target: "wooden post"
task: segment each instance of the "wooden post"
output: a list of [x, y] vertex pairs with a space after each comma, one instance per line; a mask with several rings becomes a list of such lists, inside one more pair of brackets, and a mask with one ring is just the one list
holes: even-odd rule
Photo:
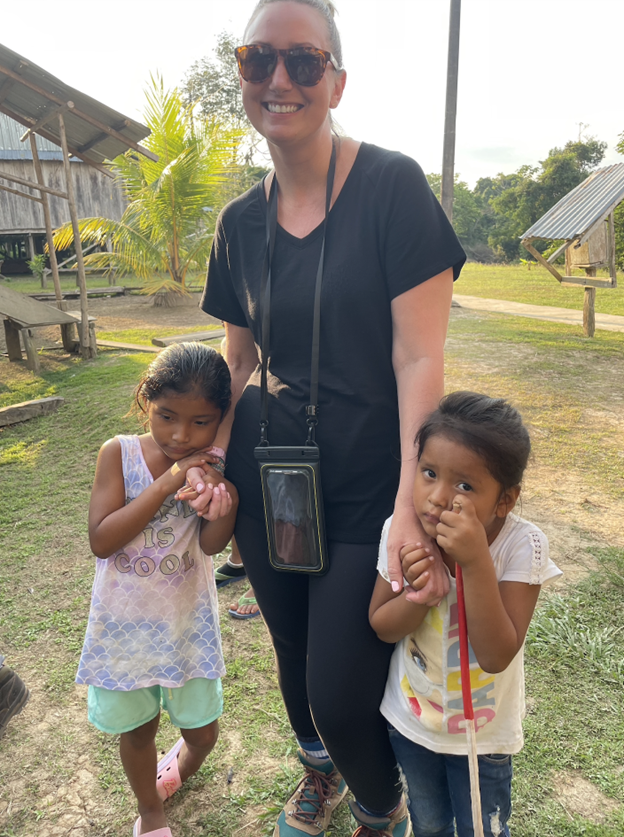
[[81, 310], [80, 337], [81, 354], [85, 360], [95, 356], [96, 350], [91, 345], [89, 337], [89, 327], [87, 295], [84, 262], [81, 243], [73, 183], [71, 172], [63, 114], [59, 112], [58, 116], [61, 145], [63, 152], [63, 158], [69, 207], [74, 237], [74, 242], [78, 271], [78, 280], [80, 291], [80, 306]]
[[[595, 333], [595, 305], [596, 287], [585, 287], [585, 291], [583, 313], [583, 328], [585, 336], [593, 338]], [[596, 277], [596, 268], [585, 268], [586, 276]]]
[[4, 319], [4, 323], [5, 339], [9, 361], [13, 362], [22, 360], [22, 354], [19, 333], [19, 329], [8, 319]]
[[[62, 295], [59, 276], [58, 266], [53, 241], [53, 235], [48, 195], [44, 190], [40, 192], [42, 204], [46, 234], [49, 251], [49, 256], [56, 299], [58, 308], [64, 310]], [[30, 142], [33, 159], [33, 163], [36, 179], [39, 185], [45, 185], [35, 137], [32, 133], [30, 136]]]
[[452, 222], [454, 186], [454, 170], [458, 74], [461, 0], [451, 0], [450, 13], [446, 100], [441, 191], [441, 204], [450, 222]]
[[38, 374], [40, 370], [40, 366], [39, 357], [34, 344], [32, 329], [24, 328], [21, 331], [27, 358], [27, 368]]

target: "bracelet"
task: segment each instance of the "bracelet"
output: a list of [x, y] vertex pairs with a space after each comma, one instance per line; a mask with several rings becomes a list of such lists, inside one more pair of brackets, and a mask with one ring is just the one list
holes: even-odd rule
[[218, 457], [219, 462], [213, 463], [206, 463], [215, 470], [223, 477], [225, 470], [225, 459], [222, 457]]

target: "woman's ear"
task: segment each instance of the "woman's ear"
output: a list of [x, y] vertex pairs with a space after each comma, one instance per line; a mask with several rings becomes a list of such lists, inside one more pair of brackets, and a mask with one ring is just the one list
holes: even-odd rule
[[330, 109], [335, 109], [340, 102], [343, 94], [346, 82], [347, 76], [346, 70], [342, 70], [341, 72], [336, 74], [335, 86], [329, 104]]
[[502, 518], [506, 517], [511, 512], [515, 506], [519, 497], [521, 489], [519, 485], [517, 485], [503, 491], [499, 499], [496, 510], [496, 516]]

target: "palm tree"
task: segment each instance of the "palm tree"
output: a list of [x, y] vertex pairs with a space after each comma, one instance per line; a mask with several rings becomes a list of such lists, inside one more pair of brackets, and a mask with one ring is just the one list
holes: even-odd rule
[[[144, 141], [145, 147], [158, 156], [157, 163], [131, 150], [116, 158], [110, 165], [128, 200], [128, 205], [120, 221], [103, 218], [87, 218], [78, 222], [82, 245], [112, 243], [112, 252], [96, 252], [85, 256], [85, 264], [105, 270], [115, 269], [121, 276], [132, 273], [145, 281], [145, 293], [154, 294], [154, 304], [174, 304], [186, 294], [185, 286], [188, 272], [205, 270], [218, 210], [232, 195], [232, 176], [240, 171], [237, 154], [242, 136], [242, 131], [223, 126], [215, 120], [193, 118], [192, 107], [185, 106], [177, 89], [164, 90], [162, 78], [151, 77], [151, 88], [146, 91], [147, 105], [145, 120], [152, 133]], [[57, 249], [66, 249], [74, 242], [71, 223], [55, 231], [54, 244]]]

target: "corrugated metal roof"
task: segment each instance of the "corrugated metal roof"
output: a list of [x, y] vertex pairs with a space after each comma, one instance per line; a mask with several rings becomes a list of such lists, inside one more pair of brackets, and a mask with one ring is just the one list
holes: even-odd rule
[[608, 216], [612, 209], [624, 199], [624, 163], [618, 163], [596, 171], [566, 195], [525, 232], [521, 238], [538, 238], [556, 240], [571, 240], [582, 237], [594, 226]]
[[[20, 138], [26, 129], [14, 120], [0, 112], [0, 160], [17, 159], [32, 160], [32, 154], [30, 142], [20, 142]], [[36, 135], [36, 142], [40, 160], [63, 160], [61, 148], [43, 137]]]
[[[0, 44], [0, 111], [28, 127], [69, 101], [75, 105], [63, 113], [69, 150], [88, 162], [99, 164], [106, 160], [111, 160], [131, 147], [135, 146], [150, 133], [148, 128], [62, 82], [29, 60]], [[58, 119], [54, 118], [39, 129], [40, 135], [60, 145]], [[118, 135], [114, 136], [103, 130], [104, 126]]]

